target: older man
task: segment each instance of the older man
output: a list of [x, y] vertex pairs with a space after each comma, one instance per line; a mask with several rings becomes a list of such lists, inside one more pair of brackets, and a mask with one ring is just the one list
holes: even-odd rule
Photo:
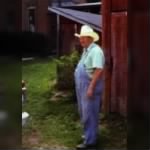
[[84, 138], [84, 142], [76, 147], [78, 148], [76, 149], [83, 149], [92, 148], [96, 146], [97, 137], [98, 131], [99, 116], [100, 108], [101, 97], [103, 88], [103, 72], [104, 64], [105, 60], [104, 55], [102, 50], [95, 42], [99, 40], [99, 36], [98, 35], [91, 27], [87, 25], [83, 25], [81, 28], [80, 34], [75, 33], [75, 36], [79, 38], [81, 46], [83, 47], [83, 53], [81, 58], [75, 70], [75, 75], [76, 91], [78, 103], [78, 106], [82, 124], [83, 124]]

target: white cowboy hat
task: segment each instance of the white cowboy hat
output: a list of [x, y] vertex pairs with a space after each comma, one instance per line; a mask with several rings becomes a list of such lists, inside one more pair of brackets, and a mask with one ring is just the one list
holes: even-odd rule
[[80, 34], [76, 33], [74, 34], [75, 36], [81, 38], [79, 37], [85, 36], [92, 37], [94, 41], [95, 42], [99, 40], [99, 35], [95, 32], [94, 31], [91, 27], [87, 25], [83, 25], [81, 28]]

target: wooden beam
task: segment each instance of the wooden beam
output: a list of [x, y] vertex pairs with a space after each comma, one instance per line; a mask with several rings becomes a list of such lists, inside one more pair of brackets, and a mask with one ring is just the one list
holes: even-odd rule
[[110, 98], [111, 94], [110, 96], [111, 90], [111, 0], [102, 0], [102, 48], [103, 48], [106, 60], [105, 71], [105, 81], [104, 96], [103, 100], [102, 111], [105, 113], [109, 113], [110, 109]]

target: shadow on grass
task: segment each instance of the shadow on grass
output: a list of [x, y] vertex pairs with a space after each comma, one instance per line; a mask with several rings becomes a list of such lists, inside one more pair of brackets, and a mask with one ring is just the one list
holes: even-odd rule
[[102, 118], [101, 117], [100, 130], [99, 147], [99, 148], [104, 149], [108, 148], [109, 149], [126, 149], [127, 147], [127, 125], [126, 118], [123, 117], [119, 115], [114, 113], [110, 113], [109, 115]]

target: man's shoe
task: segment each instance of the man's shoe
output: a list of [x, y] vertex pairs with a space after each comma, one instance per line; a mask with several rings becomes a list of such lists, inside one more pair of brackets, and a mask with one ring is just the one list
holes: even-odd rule
[[80, 144], [76, 146], [76, 149], [79, 150], [92, 150], [96, 149], [96, 145], [94, 144], [87, 144], [89, 145], [82, 143], [84, 144]]

